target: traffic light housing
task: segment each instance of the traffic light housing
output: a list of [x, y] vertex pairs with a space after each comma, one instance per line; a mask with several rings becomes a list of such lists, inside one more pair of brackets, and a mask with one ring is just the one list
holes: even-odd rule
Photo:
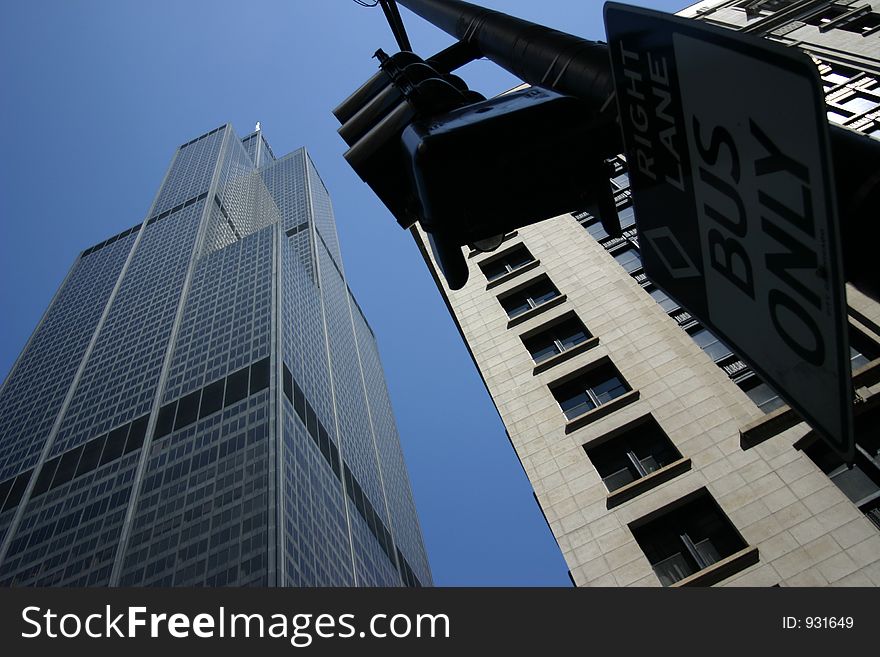
[[405, 127], [418, 117], [441, 113], [485, 98], [469, 90], [458, 77], [440, 72], [413, 53], [404, 50], [390, 57], [380, 50], [375, 53], [380, 62], [380, 71], [333, 111], [341, 125], [338, 132], [349, 146], [345, 159], [389, 209], [403, 228], [410, 228], [419, 218], [416, 213], [417, 203], [408, 180], [407, 167], [400, 144], [400, 136]]
[[410, 176], [419, 204], [416, 211], [422, 228], [429, 233], [442, 233], [462, 245], [472, 245], [529, 224], [592, 205], [606, 187], [610, 209], [614, 208], [604, 159], [587, 156], [597, 137], [594, 126], [584, 120], [585, 109], [580, 100], [538, 87], [530, 87], [437, 115], [416, 119], [404, 129], [401, 137]]
[[379, 50], [380, 71], [333, 111], [342, 124], [338, 131], [350, 147], [344, 157], [406, 229], [418, 222], [428, 235], [436, 259], [451, 289], [458, 289], [467, 282], [468, 268], [461, 249], [465, 244], [490, 249], [506, 232], [571, 211], [586, 209], [599, 216], [608, 234], [621, 234], [604, 159], [609, 135], [616, 137], [617, 126], [602, 119], [581, 100], [534, 86], [488, 99], [468, 89], [461, 79], [404, 50], [390, 57]]

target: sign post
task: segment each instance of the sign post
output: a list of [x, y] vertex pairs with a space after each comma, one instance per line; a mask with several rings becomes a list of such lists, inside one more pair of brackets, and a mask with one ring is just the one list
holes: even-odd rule
[[837, 453], [850, 463], [853, 457], [852, 392], [842, 260], [823, 91], [815, 65], [805, 54], [757, 37], [645, 9], [610, 3], [604, 9], [616, 93], [645, 272], [653, 281], [726, 342], [800, 414]]

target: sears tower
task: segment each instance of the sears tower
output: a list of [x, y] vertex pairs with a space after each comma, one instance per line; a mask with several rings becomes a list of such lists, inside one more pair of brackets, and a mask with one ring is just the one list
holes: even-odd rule
[[0, 390], [0, 585], [18, 586], [422, 586], [432, 581], [374, 334], [347, 285], [329, 195], [304, 148], [277, 159], [259, 130], [240, 140], [226, 124], [179, 146], [145, 220], [81, 252]]

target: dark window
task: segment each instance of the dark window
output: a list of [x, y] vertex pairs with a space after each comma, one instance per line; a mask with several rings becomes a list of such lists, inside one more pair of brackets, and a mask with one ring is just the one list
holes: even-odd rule
[[630, 388], [611, 363], [606, 363], [583, 374], [572, 380], [558, 386], [551, 391], [568, 419], [573, 419], [628, 392]]
[[299, 232], [306, 229], [309, 225], [308, 222], [304, 222], [289, 229], [285, 232], [288, 237], [293, 237]]
[[524, 245], [519, 245], [506, 252], [480, 265], [483, 272], [488, 281], [493, 281], [526, 265], [534, 261], [533, 257]]
[[874, 360], [880, 358], [880, 347], [872, 340], [860, 331], [850, 326], [849, 334], [850, 344], [851, 364], [852, 370], [856, 370]]
[[53, 479], [52, 488], [55, 488], [66, 483], [72, 479], [76, 471], [77, 465], [83, 450], [83, 445], [69, 451], [62, 455], [61, 459]]
[[587, 231], [595, 240], [600, 241], [607, 239], [610, 235], [605, 230], [601, 222], [597, 219], [591, 218], [591, 223], [586, 223], [584, 224]]
[[582, 323], [577, 317], [572, 316], [562, 321], [555, 323], [539, 333], [527, 338], [523, 338], [523, 343], [532, 356], [535, 363], [539, 363], [574, 346], [586, 341], [591, 336]]
[[[35, 497], [44, 493], [49, 490], [53, 478], [61, 457], [56, 457], [46, 462], [45, 462], [39, 473], [33, 490], [31, 496]], [[2, 502], [3, 495], [0, 493], [0, 502]]]
[[5, 500], [16, 478], [7, 479], [7, 480], [0, 483], [0, 510], [3, 510]]
[[319, 447], [321, 452], [328, 464], [332, 464], [332, 459], [330, 453], [330, 438], [324, 426], [319, 421], [318, 425]]
[[702, 327], [699, 327], [689, 332], [690, 336], [699, 347], [716, 362], [721, 360], [729, 356], [733, 353], [730, 348], [707, 329]]
[[768, 413], [786, 404], [774, 390], [755, 375], [752, 375], [741, 380], [737, 381], [737, 383], [749, 397], [764, 413]]
[[589, 458], [596, 468], [603, 481], [610, 492], [630, 483], [680, 459], [681, 455], [652, 416], [645, 421], [595, 447], [586, 450]]
[[611, 255], [628, 273], [632, 273], [642, 268], [642, 262], [641, 257], [636, 247], [629, 245], [624, 248], [616, 251]]
[[819, 12], [803, 19], [808, 24], [820, 27], [824, 27], [826, 24], [843, 15], [847, 10], [842, 7], [832, 5], [832, 6], [824, 8]]
[[419, 587], [420, 585], [412, 572], [411, 568], [398, 548], [397, 553], [399, 562], [401, 566], [401, 575], [407, 587]]
[[559, 296], [559, 292], [549, 279], [543, 278], [533, 283], [527, 287], [514, 293], [499, 299], [502, 305], [511, 319], [516, 317], [554, 298]]
[[365, 516], [369, 528], [374, 535], [378, 534], [377, 533], [376, 516], [375, 511], [371, 505], [368, 499], [364, 498], [365, 506]]
[[746, 0], [736, 5], [745, 9], [747, 16], [756, 16], [763, 12], [766, 14], [770, 12], [774, 12], [787, 7], [799, 0]]
[[875, 499], [880, 491], [880, 486], [871, 475], [875, 474], [858, 462], [851, 467], [843, 464], [827, 472], [829, 477], [844, 493], [848, 498], [854, 502], [857, 506], [867, 501]]
[[[156, 426], [154, 432], [154, 437], [159, 438], [171, 433], [174, 423], [174, 419], [178, 402], [174, 401], [160, 408], [157, 419]], [[121, 446], [119, 453], [122, 452]]]
[[201, 390], [198, 390], [183, 397], [179, 400], [176, 418], [174, 426], [175, 430], [189, 425], [196, 421], [198, 415]]
[[318, 438], [318, 430], [316, 413], [307, 399], [305, 402], [306, 410], [305, 422], [308, 433], [314, 438]]
[[362, 517], [366, 518], [366, 512], [365, 497], [362, 489], [358, 481], [354, 480], [353, 499], [356, 507]]
[[[128, 426], [115, 429], [109, 433], [101, 459], [100, 465], [104, 465], [114, 460], [123, 454], [128, 431]], [[171, 408], [171, 420], [173, 422], [174, 406], [170, 404]], [[159, 434], [157, 425], [157, 429], [154, 436], [159, 437], [165, 434]], [[162, 412], [168, 406], [161, 408], [159, 414], [161, 419]], [[165, 432], [166, 434], [170, 432], [170, 428]]]
[[304, 423], [306, 418], [305, 409], [305, 398], [303, 392], [295, 380], [293, 383], [294, 389], [294, 407], [297, 413]]
[[268, 388], [270, 380], [270, 359], [267, 357], [251, 365], [250, 394], [254, 394], [259, 391]]
[[854, 371], [868, 364], [870, 361], [864, 354], [850, 344], [850, 349], [851, 371]]
[[807, 23], [819, 27], [821, 32], [834, 28], [864, 35], [872, 34], [880, 28], [880, 14], [868, 11], [860, 14], [854, 14], [851, 18], [838, 22], [834, 22], [845, 14], [852, 11], [852, 7], [842, 7], [833, 5], [803, 20]]
[[288, 400], [292, 403], [293, 401], [293, 386], [292, 375], [286, 364], [282, 364], [283, 370], [283, 387], [284, 393]]
[[134, 421], [131, 426], [126, 444], [125, 451], [126, 454], [140, 448], [143, 444], [145, 437], [148, 420], [148, 416], [144, 416]]
[[339, 470], [340, 462], [338, 449], [334, 442], [333, 443], [332, 438], [329, 442], [329, 447], [331, 462], [331, 466], [335, 475], [336, 475], [338, 479], [340, 475]]
[[622, 230], [626, 230], [633, 227], [635, 224], [634, 210], [632, 206], [628, 206], [618, 210], [618, 216], [620, 224]]
[[880, 14], [873, 12], [868, 12], [848, 22], [841, 26], [842, 29], [867, 36], [880, 30]]
[[2, 510], [5, 511], [18, 505], [24, 495], [28, 483], [33, 471], [32, 470], [18, 475], [12, 484]]
[[91, 471], [97, 468], [99, 463], [106, 439], [106, 435], [90, 441], [85, 445], [75, 476], [76, 477]]
[[245, 398], [248, 393], [248, 376], [249, 368], [246, 367], [227, 376], [224, 406], [227, 407]]
[[645, 554], [662, 584], [668, 586], [715, 563], [746, 547], [745, 542], [709, 494], [704, 489], [693, 499], [640, 526], [633, 528], [633, 535]]
[[203, 389], [199, 417], [202, 418], [212, 414], [220, 410], [223, 405], [223, 397], [225, 380], [222, 379], [210, 384]]
[[850, 467], [845, 463], [821, 440], [817, 440], [803, 450], [816, 463], [856, 506], [880, 527], [880, 472], [880, 433], [876, 430], [880, 423], [880, 408], [856, 415], [854, 428], [856, 448], [854, 462]]
[[661, 290], [653, 286], [645, 289], [649, 294], [661, 307], [665, 312], [669, 313], [679, 309], [679, 305]]
[[354, 483], [353, 476], [348, 465], [343, 463], [344, 470], [343, 474], [347, 493], [351, 497], [353, 494], [353, 489]]

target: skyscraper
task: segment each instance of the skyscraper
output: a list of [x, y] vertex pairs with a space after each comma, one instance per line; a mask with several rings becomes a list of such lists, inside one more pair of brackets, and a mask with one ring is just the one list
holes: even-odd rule
[[[877, 409], [880, 373], [880, 305], [847, 285], [854, 385], [857, 452], [853, 467], [845, 466], [741, 359], [647, 278], [642, 268], [625, 158], [616, 157], [611, 180], [624, 234], [611, 238], [588, 211], [558, 217], [509, 233], [494, 253], [467, 252], [469, 283], [457, 292], [446, 287], [421, 232], [413, 233], [490, 393], [577, 586], [786, 585], [880, 585], [880, 416]], [[815, 59], [826, 90], [829, 120], [877, 137], [880, 133], [880, 17], [863, 3], [787, 0], [708, 0], [683, 11], [681, 15], [771, 38], [803, 50]]]
[[346, 282], [329, 194], [304, 148], [277, 159], [259, 129], [242, 140], [226, 124], [179, 146], [145, 220], [80, 253], [0, 390], [0, 584], [19, 586], [193, 586], [422, 586], [432, 581], [375, 337]]

